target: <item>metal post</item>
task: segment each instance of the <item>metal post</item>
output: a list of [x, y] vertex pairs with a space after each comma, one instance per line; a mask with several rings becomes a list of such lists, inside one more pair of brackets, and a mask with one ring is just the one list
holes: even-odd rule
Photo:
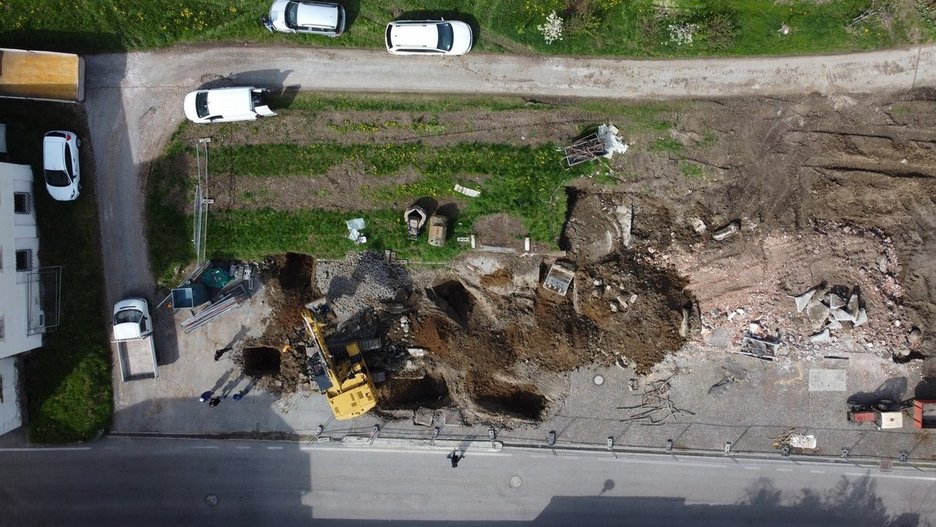
[[731, 452], [731, 448], [732, 444], [730, 441], [726, 441], [724, 447], [724, 455], [728, 456]]
[[667, 439], [665, 446], [666, 451], [668, 452], [672, 452], [673, 448], [673, 440], [671, 439]]
[[614, 436], [608, 436], [607, 439], [607, 448], [608, 450], [612, 450], [614, 446]]
[[492, 449], [496, 448], [495, 441], [496, 443], [496, 431], [494, 427], [493, 426], [489, 426], [488, 433], [491, 444]]
[[547, 444], [551, 447], [555, 445], [557, 437], [557, 434], [555, 430], [551, 430], [548, 434], [547, 439]]

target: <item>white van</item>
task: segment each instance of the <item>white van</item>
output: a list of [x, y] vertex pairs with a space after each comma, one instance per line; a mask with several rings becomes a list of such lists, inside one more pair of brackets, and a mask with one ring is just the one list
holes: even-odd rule
[[266, 104], [264, 100], [268, 90], [251, 87], [233, 87], [202, 90], [198, 90], [187, 94], [184, 100], [184, 111], [187, 118], [196, 123], [206, 123], [240, 121], [254, 120], [261, 116], [271, 116], [276, 115]]

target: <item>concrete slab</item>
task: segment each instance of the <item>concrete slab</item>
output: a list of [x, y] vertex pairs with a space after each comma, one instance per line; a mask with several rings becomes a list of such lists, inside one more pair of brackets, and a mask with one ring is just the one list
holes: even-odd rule
[[833, 369], [811, 369], [809, 372], [808, 388], [810, 392], [833, 391], [846, 391], [846, 371]]

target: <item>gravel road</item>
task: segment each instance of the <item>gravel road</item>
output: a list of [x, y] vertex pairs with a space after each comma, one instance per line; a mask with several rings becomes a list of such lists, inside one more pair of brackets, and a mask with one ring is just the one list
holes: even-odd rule
[[175, 48], [153, 52], [91, 56], [87, 61], [86, 105], [94, 154], [107, 299], [109, 304], [130, 293], [152, 297], [154, 287], [145, 238], [143, 166], [157, 156], [182, 119], [181, 103], [184, 93], [223, 76], [236, 83], [277, 89], [494, 94], [509, 94], [529, 96], [569, 96], [626, 99], [783, 95], [816, 92], [824, 94], [904, 91], [915, 87], [936, 86], [936, 45], [858, 54], [774, 58], [679, 60], [632, 60], [517, 56], [473, 54], [462, 57], [392, 57], [381, 51], [272, 47]]

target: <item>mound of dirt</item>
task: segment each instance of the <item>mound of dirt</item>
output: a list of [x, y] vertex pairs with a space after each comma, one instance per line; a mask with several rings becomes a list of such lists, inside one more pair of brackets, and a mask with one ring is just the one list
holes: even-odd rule
[[669, 352], [678, 350], [685, 340], [680, 334], [684, 309], [694, 301], [684, 289], [686, 281], [670, 271], [656, 268], [635, 257], [612, 256], [578, 272], [573, 290], [564, 298], [542, 288], [513, 295], [500, 295], [450, 279], [426, 290], [426, 299], [415, 317], [411, 341], [430, 353], [423, 365], [427, 370], [445, 376], [452, 402], [471, 413], [490, 419], [533, 421], [543, 419], [565, 393], [557, 389], [540, 390], [542, 376], [566, 373], [586, 364], [596, 363], [606, 365], [623, 356], [640, 372], [647, 372]]

